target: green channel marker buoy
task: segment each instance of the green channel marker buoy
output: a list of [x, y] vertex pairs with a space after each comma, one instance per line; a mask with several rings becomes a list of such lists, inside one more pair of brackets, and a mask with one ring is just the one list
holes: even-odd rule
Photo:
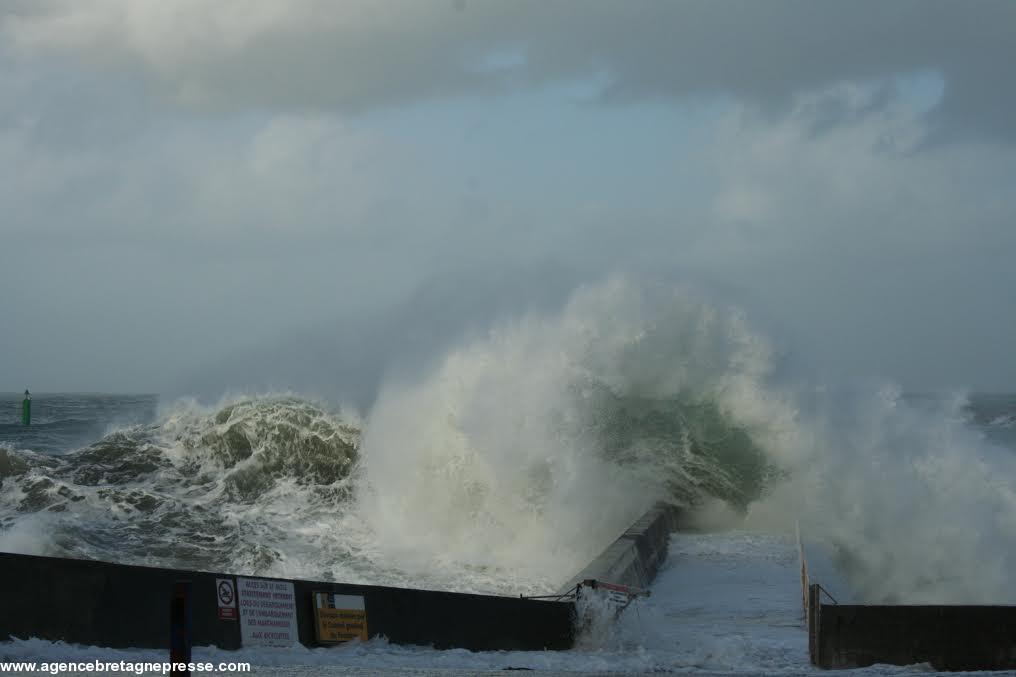
[[24, 426], [29, 426], [31, 422], [31, 395], [27, 388], [25, 392], [25, 397], [22, 404], [22, 422]]

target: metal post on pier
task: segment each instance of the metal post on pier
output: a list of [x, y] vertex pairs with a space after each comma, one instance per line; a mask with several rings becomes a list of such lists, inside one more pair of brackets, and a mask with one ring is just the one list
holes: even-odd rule
[[190, 581], [177, 581], [173, 583], [170, 609], [171, 613], [170, 624], [171, 629], [170, 640], [170, 648], [171, 676], [187, 676], [191, 674], [188, 664], [191, 663], [192, 631], [191, 586]]

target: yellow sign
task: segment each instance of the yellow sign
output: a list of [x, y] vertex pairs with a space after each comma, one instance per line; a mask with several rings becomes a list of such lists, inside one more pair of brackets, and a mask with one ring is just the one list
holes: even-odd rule
[[367, 617], [363, 597], [356, 595], [345, 595], [322, 592], [314, 592], [314, 602], [315, 624], [318, 643], [339, 643], [358, 638], [364, 642], [368, 639]]

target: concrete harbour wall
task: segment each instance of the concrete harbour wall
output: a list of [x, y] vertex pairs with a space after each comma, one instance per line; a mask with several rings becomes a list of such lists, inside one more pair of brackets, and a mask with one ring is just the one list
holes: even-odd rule
[[820, 603], [818, 585], [811, 585], [809, 591], [808, 628], [812, 663], [823, 668], [851, 668], [882, 664], [907, 665], [929, 662], [937, 670], [1016, 670], [1016, 606], [910, 605], [844, 605]]
[[[369, 638], [382, 634], [393, 643], [476, 650], [533, 650], [570, 648], [575, 640], [575, 604], [571, 602], [285, 579], [276, 579], [5, 553], [0, 553], [0, 574], [9, 586], [0, 607], [0, 640], [10, 637], [37, 638], [108, 647], [165, 648], [169, 646], [171, 593], [175, 582], [190, 581], [192, 645], [237, 649], [244, 643], [239, 617], [247, 593], [241, 583], [255, 581], [270, 587], [275, 581], [292, 594], [289, 617], [295, 616], [295, 640], [306, 646], [318, 645], [312, 593], [323, 592], [362, 598]], [[634, 523], [561, 590], [572, 593], [577, 583], [590, 578], [640, 588], [648, 587], [666, 556], [669, 536], [677, 523], [677, 511], [657, 505]], [[223, 614], [217, 593], [224, 580], [238, 599], [235, 612]]]
[[[38, 638], [109, 647], [168, 648], [170, 632], [170, 597], [174, 581], [191, 581], [192, 639], [194, 646], [214, 645], [228, 650], [241, 647], [240, 620], [219, 619], [216, 581], [229, 580], [237, 591], [237, 577], [232, 575], [124, 565], [101, 562], [0, 553], [0, 574], [8, 583], [0, 615], [0, 637]], [[289, 580], [293, 587], [299, 643], [309, 646], [317, 645], [311, 596], [316, 591], [363, 596], [369, 636], [384, 635], [393, 643], [465, 648], [475, 650], [531, 650], [568, 648], [572, 645], [573, 607], [572, 603], [446, 592]]]
[[578, 583], [591, 579], [643, 589], [648, 588], [667, 556], [670, 534], [678, 528], [682, 513], [678, 508], [658, 503], [635, 522], [588, 565], [569, 580], [559, 591], [563, 594], [574, 590]]
[[817, 583], [811, 582], [799, 528], [797, 536], [810, 662], [816, 666], [827, 669], [861, 668], [877, 664], [903, 665], [926, 664], [943, 671], [1016, 670], [1016, 606], [992, 605], [875, 605], [839, 604]]

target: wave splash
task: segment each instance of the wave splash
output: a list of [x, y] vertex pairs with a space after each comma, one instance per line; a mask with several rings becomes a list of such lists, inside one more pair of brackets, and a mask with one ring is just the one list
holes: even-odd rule
[[1016, 570], [1016, 457], [987, 443], [962, 420], [963, 397], [943, 408], [910, 406], [894, 391], [840, 394], [778, 386], [770, 346], [750, 330], [741, 312], [715, 308], [686, 290], [645, 286], [619, 278], [577, 290], [560, 313], [517, 316], [455, 347], [422, 379], [387, 383], [364, 423], [328, 405], [289, 395], [236, 399], [210, 409], [180, 401], [155, 424], [122, 428], [79, 451], [61, 457], [0, 448], [0, 549], [242, 573], [510, 594], [550, 593], [582, 567], [647, 507], [658, 499], [705, 510], [715, 505], [759, 528], [787, 530], [799, 519], [808, 537], [830, 543], [862, 599], [869, 601], [996, 601], [1012, 599], [1011, 572]]
[[580, 290], [559, 316], [532, 315], [506, 322], [449, 352], [436, 371], [420, 382], [388, 384], [364, 425], [322, 404], [291, 396], [239, 399], [207, 410], [191, 402], [179, 402], [156, 424], [118, 429], [85, 449], [61, 457], [9, 450], [0, 455], [2, 547], [50, 554], [172, 566], [518, 594], [555, 590], [655, 499], [692, 503], [705, 495], [717, 495], [743, 508], [762, 493], [770, 465], [741, 422], [731, 418], [724, 398], [754, 380], [750, 370], [759, 344], [744, 330], [740, 317], [714, 312], [682, 291], [645, 289], [619, 280]]

